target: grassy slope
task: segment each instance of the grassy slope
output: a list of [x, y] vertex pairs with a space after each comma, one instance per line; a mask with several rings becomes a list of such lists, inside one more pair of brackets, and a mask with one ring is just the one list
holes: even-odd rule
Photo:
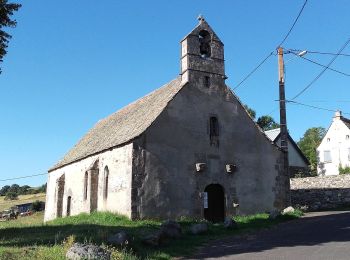
[[17, 200], [9, 200], [7, 201], [3, 199], [5, 198], [4, 196], [0, 196], [0, 211], [2, 211], [11, 207], [15, 205], [33, 202], [37, 200], [44, 201], [45, 201], [46, 196], [45, 193], [39, 193], [37, 194], [23, 195], [19, 195], [19, 199]]
[[141, 243], [140, 238], [152, 231], [159, 229], [161, 222], [157, 221], [131, 221], [124, 217], [115, 215], [110, 213], [94, 213], [90, 215], [83, 214], [72, 217], [59, 219], [45, 224], [42, 223], [43, 213], [38, 213], [30, 217], [20, 218], [16, 221], [4, 222], [0, 222], [0, 259], [64, 259], [65, 252], [74, 241], [89, 242], [101, 245], [106, 240], [108, 236], [120, 230], [124, 230], [132, 236], [131, 248], [119, 250], [111, 248], [113, 255], [113, 259], [134, 259], [138, 258], [165, 259], [192, 253], [195, 248], [210, 240], [222, 237], [267, 227], [289, 219], [297, 217], [298, 214], [285, 216], [276, 220], [269, 220], [267, 214], [258, 214], [253, 216], [241, 217], [234, 217], [240, 227], [236, 230], [225, 230], [222, 225], [210, 225], [208, 233], [204, 235], [194, 236], [188, 233], [189, 226], [196, 221], [186, 220], [179, 221], [185, 233], [181, 239], [169, 241], [168, 243], [157, 249], [145, 247]]

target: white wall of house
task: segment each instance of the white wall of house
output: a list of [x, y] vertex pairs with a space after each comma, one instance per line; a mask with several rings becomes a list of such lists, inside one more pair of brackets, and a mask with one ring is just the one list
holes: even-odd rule
[[[65, 166], [49, 173], [47, 190], [45, 216], [43, 220], [47, 221], [56, 218], [57, 212], [57, 181], [64, 173], [65, 179], [62, 216], [66, 216], [68, 196], [71, 196], [71, 215], [76, 215], [80, 213], [90, 211], [89, 203], [90, 197], [90, 187], [88, 187], [88, 195], [86, 200], [84, 195], [85, 187], [85, 173], [98, 158], [98, 167], [99, 171], [98, 180], [98, 196], [97, 211], [108, 211], [125, 215], [131, 217], [131, 192], [132, 170], [132, 157], [133, 143], [121, 147], [113, 149], [87, 158], [82, 160]], [[109, 171], [107, 199], [104, 197], [105, 177], [104, 170], [107, 165]]]
[[[307, 168], [308, 166], [297, 150], [292, 143], [288, 139], [288, 153], [289, 165], [295, 167], [300, 167]], [[280, 137], [279, 137], [276, 143], [280, 148], [281, 146], [281, 141]]]
[[335, 116], [331, 125], [321, 143], [317, 149], [318, 156], [319, 160], [318, 167], [318, 175], [338, 175], [339, 173], [338, 168], [340, 164], [343, 167], [350, 166], [350, 130], [347, 126], [341, 119], [341, 112], [337, 111]]

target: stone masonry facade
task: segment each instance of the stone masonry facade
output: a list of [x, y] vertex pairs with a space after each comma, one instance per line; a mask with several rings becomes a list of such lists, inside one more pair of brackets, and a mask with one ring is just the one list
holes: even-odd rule
[[331, 209], [339, 207], [350, 207], [350, 175], [338, 175], [336, 176], [323, 176], [303, 178], [297, 178], [291, 179], [291, 197], [293, 206], [300, 207], [306, 207], [306, 209], [311, 210]]

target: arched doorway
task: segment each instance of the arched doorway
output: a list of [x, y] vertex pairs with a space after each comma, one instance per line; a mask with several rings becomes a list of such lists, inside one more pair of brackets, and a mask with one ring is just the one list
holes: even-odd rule
[[219, 222], [223, 222], [225, 217], [225, 199], [224, 190], [222, 186], [218, 184], [210, 184], [205, 188], [204, 193], [205, 191], [204, 206], [204, 218], [209, 221], [216, 223]]

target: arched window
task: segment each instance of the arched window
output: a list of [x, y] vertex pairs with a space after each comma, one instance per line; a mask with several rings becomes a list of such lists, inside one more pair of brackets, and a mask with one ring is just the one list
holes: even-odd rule
[[199, 36], [200, 50], [200, 54], [203, 58], [207, 58], [211, 56], [211, 48], [210, 44], [211, 40], [211, 36], [208, 31], [204, 30], [203, 30], [199, 32]]
[[84, 200], [87, 200], [88, 188], [88, 174], [89, 173], [85, 172], [84, 181]]
[[210, 145], [219, 146], [219, 125], [218, 118], [214, 116], [212, 116], [211, 118], [210, 116], [209, 128], [210, 128], [209, 132], [210, 136]]
[[104, 189], [103, 191], [104, 199], [107, 199], [108, 195], [108, 188], [109, 174], [109, 170], [107, 165], [104, 169]]

